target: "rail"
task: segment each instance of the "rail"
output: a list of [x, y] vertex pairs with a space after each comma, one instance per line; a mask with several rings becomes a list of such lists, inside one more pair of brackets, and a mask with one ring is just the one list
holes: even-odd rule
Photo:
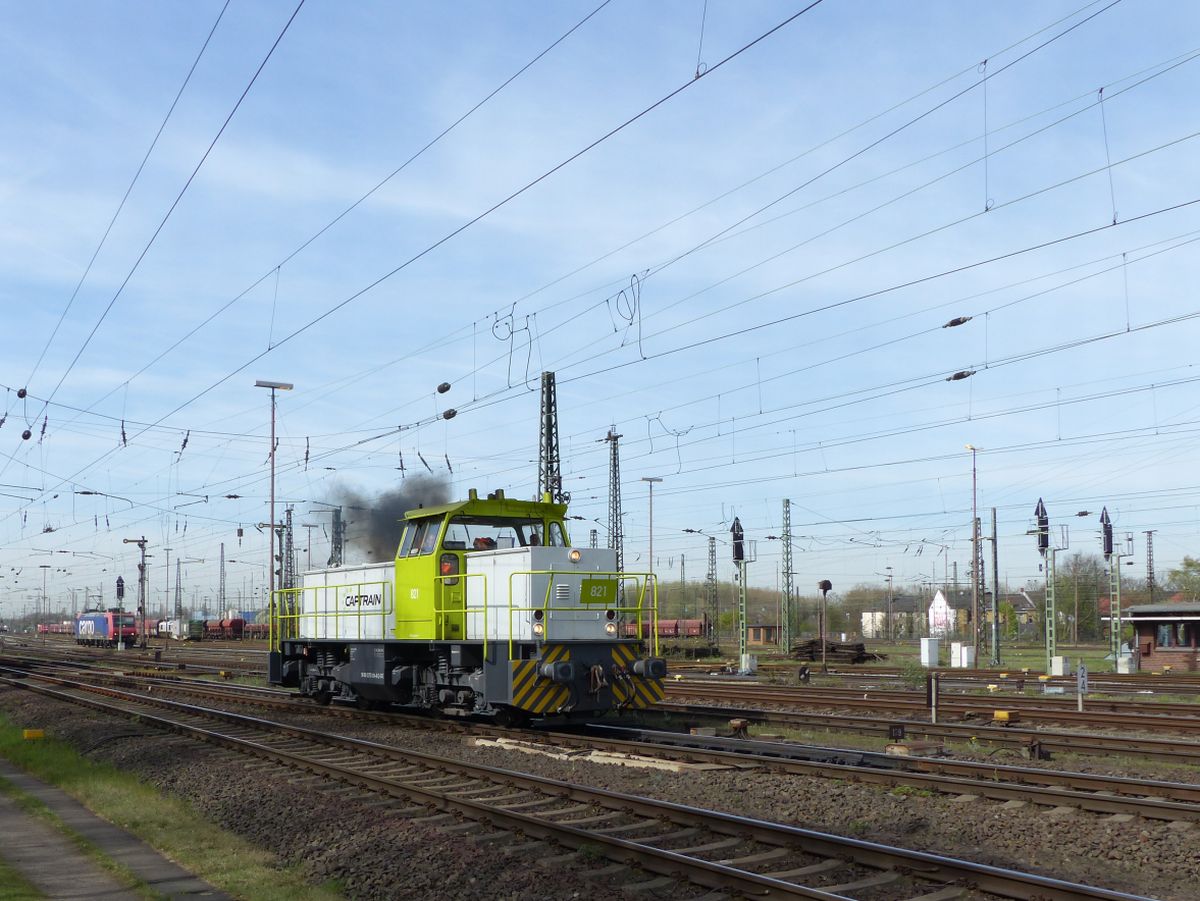
[[[1147, 901], [1141, 896], [934, 854], [817, 832], [783, 824], [565, 782], [260, 719], [50, 677], [67, 691], [31, 684], [29, 679], [3, 679], [10, 685], [121, 716], [303, 771], [317, 773], [391, 797], [402, 798], [536, 838], [542, 838], [626, 863], [632, 862], [673, 882], [682, 874], [692, 884], [749, 895], [842, 899], [865, 892], [874, 898], [883, 885], [891, 898], [949, 899], [972, 889], [1013, 898], [1053, 901]], [[687, 838], [689, 847], [669, 849], [657, 845]], [[425, 822], [454, 822], [453, 817], [426, 817]], [[112, 700], [100, 701], [88, 693], [106, 694]], [[497, 785], [508, 789], [497, 798]]]

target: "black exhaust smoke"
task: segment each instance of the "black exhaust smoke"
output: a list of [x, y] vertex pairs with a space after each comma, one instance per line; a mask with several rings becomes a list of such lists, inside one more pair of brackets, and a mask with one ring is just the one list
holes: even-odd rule
[[348, 562], [376, 562], [394, 559], [403, 529], [403, 517], [407, 511], [423, 506], [433, 506], [449, 502], [449, 482], [442, 477], [430, 475], [417, 475], [406, 478], [399, 487], [372, 497], [348, 488], [339, 488], [334, 492], [335, 502], [343, 506], [347, 527], [346, 555]]

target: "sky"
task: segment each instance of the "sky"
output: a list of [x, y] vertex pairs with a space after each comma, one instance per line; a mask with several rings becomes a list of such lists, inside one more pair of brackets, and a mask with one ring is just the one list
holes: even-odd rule
[[619, 432], [626, 569], [650, 568], [649, 483], [654, 482], [654, 570], [666, 580], [705, 578], [708, 536], [717, 537], [718, 576], [731, 577], [729, 526], [736, 515], [757, 547], [750, 582], [779, 584], [783, 503], [791, 500], [794, 585], [883, 583], [908, 592], [969, 567], [973, 501], [989, 535], [996, 508], [1000, 579], [1015, 587], [1043, 578], [1031, 528], [1034, 505], [1044, 497], [1058, 546], [1094, 554], [1102, 507], [1135, 546], [1125, 572], [1145, 573], [1147, 529], [1160, 579], [1187, 554], [1200, 554], [1197, 248], [1200, 244], [1200, 6], [1168, 0], [1044, 2], [703, 2], [343, 3], [238, 1], [3, 3], [0, 45], [0, 302], [5, 321], [0, 397], [0, 618], [20, 615], [46, 587], [55, 607], [69, 610], [136, 578], [136, 537], [148, 540], [151, 610], [174, 595], [176, 560], [186, 605], [216, 610], [222, 543], [229, 608], [261, 604], [268, 550], [270, 397], [255, 380], [293, 382], [278, 398], [277, 501], [294, 506], [301, 567], [328, 557], [329, 502], [388, 492], [418, 473], [444, 478], [452, 498], [472, 488], [531, 498], [536, 493], [540, 372], [556, 372], [564, 481], [576, 544], [608, 540], [609, 429]]

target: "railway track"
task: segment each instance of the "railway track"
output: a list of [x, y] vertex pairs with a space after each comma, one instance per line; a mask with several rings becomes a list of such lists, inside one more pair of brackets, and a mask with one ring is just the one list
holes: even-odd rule
[[45, 645], [25, 640], [13, 641], [10, 636], [4, 643], [4, 652], [11, 654], [14, 650], [35, 658], [71, 663], [87, 662], [127, 668], [133, 660], [147, 666], [156, 666], [166, 669], [181, 669], [206, 674], [233, 673], [240, 676], [266, 676], [266, 650], [259, 648], [211, 648], [203, 650], [193, 646], [182, 646], [177, 643], [154, 644], [145, 648], [131, 648], [116, 650], [76, 646], [65, 641], [52, 641]]
[[[932, 901], [996, 897], [1072, 901], [1087, 899], [1134, 901], [1135, 895], [779, 824], [549, 779], [163, 699], [150, 700], [132, 693], [29, 672], [23, 678], [3, 677], [9, 684], [187, 736], [267, 762], [417, 805], [403, 811], [426, 825], [461, 832], [461, 818], [520, 836], [509, 843], [514, 853], [543, 853], [546, 841], [610, 858], [613, 878], [633, 864], [654, 875], [633, 887], [666, 890], [683, 880], [715, 891], [767, 897]], [[555, 861], [566, 865], [579, 859], [572, 854]], [[60, 687], [41, 685], [35, 681], [53, 681]]]
[[876, 716], [844, 715], [730, 706], [718, 706], [668, 702], [657, 705], [657, 709], [665, 713], [693, 719], [701, 717], [716, 721], [738, 718], [757, 723], [789, 728], [843, 732], [889, 738], [893, 729], [901, 729], [906, 737], [955, 742], [986, 743], [994, 746], [1011, 748], [1036, 759], [1043, 753], [1064, 753], [1101, 756], [1113, 755], [1148, 758], [1186, 764], [1200, 763], [1200, 748], [1195, 741], [1032, 729], [964, 723], [937, 723], [908, 719], [886, 719]]
[[[985, 743], [994, 747], [1014, 749], [1030, 759], [1057, 753], [1101, 756], [1120, 755], [1188, 764], [1200, 762], [1200, 745], [1190, 740], [1041, 729], [1029, 729], [1011, 725], [993, 726], [986, 723], [929, 723], [924, 707], [914, 711], [921, 719], [901, 716], [885, 719], [847, 714], [815, 713], [733, 705], [719, 706], [668, 701], [658, 705], [658, 710], [673, 717], [703, 718], [722, 725], [731, 718], [747, 719], [753, 722], [809, 731], [820, 730], [889, 738], [893, 729], [900, 728], [908, 737], [960, 743]], [[150, 665], [143, 671], [104, 672], [132, 687], [134, 675], [145, 684], [176, 686], [186, 681], [192, 693], [201, 692], [210, 697], [247, 704], [247, 695], [253, 695], [255, 702], [283, 708], [310, 707], [291, 691], [242, 685], [218, 688], [219, 683], [199, 683], [160, 673], [155, 675]], [[359, 711], [335, 706], [327, 709], [331, 715], [359, 716]], [[7, 655], [8, 660], [22, 665], [33, 665], [38, 659]], [[1004, 704], [990, 703], [985, 705], [987, 714]], [[61, 661], [68, 666], [77, 666], [77, 661]], [[431, 722], [424, 718], [414, 718], [414, 722]], [[392, 718], [403, 714], [383, 714]]]
[[[948, 716], [983, 715], [990, 717], [995, 710], [1016, 710], [1023, 720], [1064, 723], [1107, 728], [1200, 734], [1200, 704], [1134, 703], [1127, 701], [1086, 699], [1083, 713], [1075, 709], [1075, 698], [1066, 699], [1012, 695], [972, 696], [942, 692], [938, 700], [939, 714]], [[734, 683], [711, 680], [686, 679], [665, 684], [667, 700], [677, 702], [684, 699], [777, 705], [781, 707], [814, 707], [830, 709], [866, 709], [913, 716], [926, 716], [930, 710], [923, 693], [904, 691], [777, 687], [751, 683]]]
[[[357, 718], [474, 732], [481, 735], [574, 750], [601, 750], [613, 755], [642, 756], [737, 768], [758, 767], [791, 774], [895, 786], [902, 785], [938, 793], [1027, 803], [1047, 807], [1069, 807], [1101, 814], [1136, 816], [1150, 819], [1200, 821], [1200, 785], [1099, 775], [933, 757], [901, 757], [862, 750], [686, 734], [620, 726], [589, 725], [582, 735], [562, 731], [509, 729], [472, 722], [467, 726], [398, 713], [366, 713], [344, 708], [340, 712]], [[119, 687], [173, 691], [233, 703], [273, 707], [288, 710], [339, 712], [338, 707], [320, 708], [297, 702], [294, 695], [275, 690], [169, 683], [156, 679], [117, 677], [104, 673], [91, 674]]]
[[[1091, 671], [1088, 677], [1093, 691], [1117, 694], [1125, 694], [1149, 692], [1159, 694], [1200, 694], [1200, 672], [1164, 672], [1122, 674], [1105, 671]], [[897, 667], [868, 666], [852, 669], [834, 666], [826, 673], [819, 672], [819, 667], [807, 662], [794, 661], [785, 663], [759, 662], [759, 676], [785, 680], [794, 684], [800, 666], [808, 666], [813, 677], [828, 682], [898, 686], [909, 673]], [[1074, 691], [1076, 676], [1048, 676], [1043, 681], [1043, 671], [1028, 668], [996, 669], [966, 669], [936, 667], [926, 672], [937, 672], [944, 683], [971, 685], [977, 689], [993, 683], [1007, 688], [1023, 683], [1028, 686], [1047, 684]], [[717, 674], [721, 664], [671, 660], [668, 667], [674, 673], [696, 677]]]

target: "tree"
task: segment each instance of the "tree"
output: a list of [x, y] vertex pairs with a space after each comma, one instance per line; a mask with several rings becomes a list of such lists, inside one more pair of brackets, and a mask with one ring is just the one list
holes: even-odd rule
[[1168, 574], [1167, 586], [1170, 591], [1183, 593], [1188, 600], [1195, 600], [1200, 597], [1200, 560], [1186, 555], [1178, 568], [1170, 570]]
[[1059, 560], [1056, 569], [1056, 604], [1061, 622], [1074, 623], [1074, 629], [1065, 635], [1073, 641], [1095, 639], [1100, 636], [1097, 604], [1101, 591], [1107, 593], [1106, 564], [1099, 554], [1087, 554], [1076, 552]]
[[999, 606], [999, 610], [1005, 639], [1009, 640], [1016, 639], [1018, 632], [1018, 628], [1017, 615], [1014, 606], [1010, 603], [1006, 601], [1002, 601]]

